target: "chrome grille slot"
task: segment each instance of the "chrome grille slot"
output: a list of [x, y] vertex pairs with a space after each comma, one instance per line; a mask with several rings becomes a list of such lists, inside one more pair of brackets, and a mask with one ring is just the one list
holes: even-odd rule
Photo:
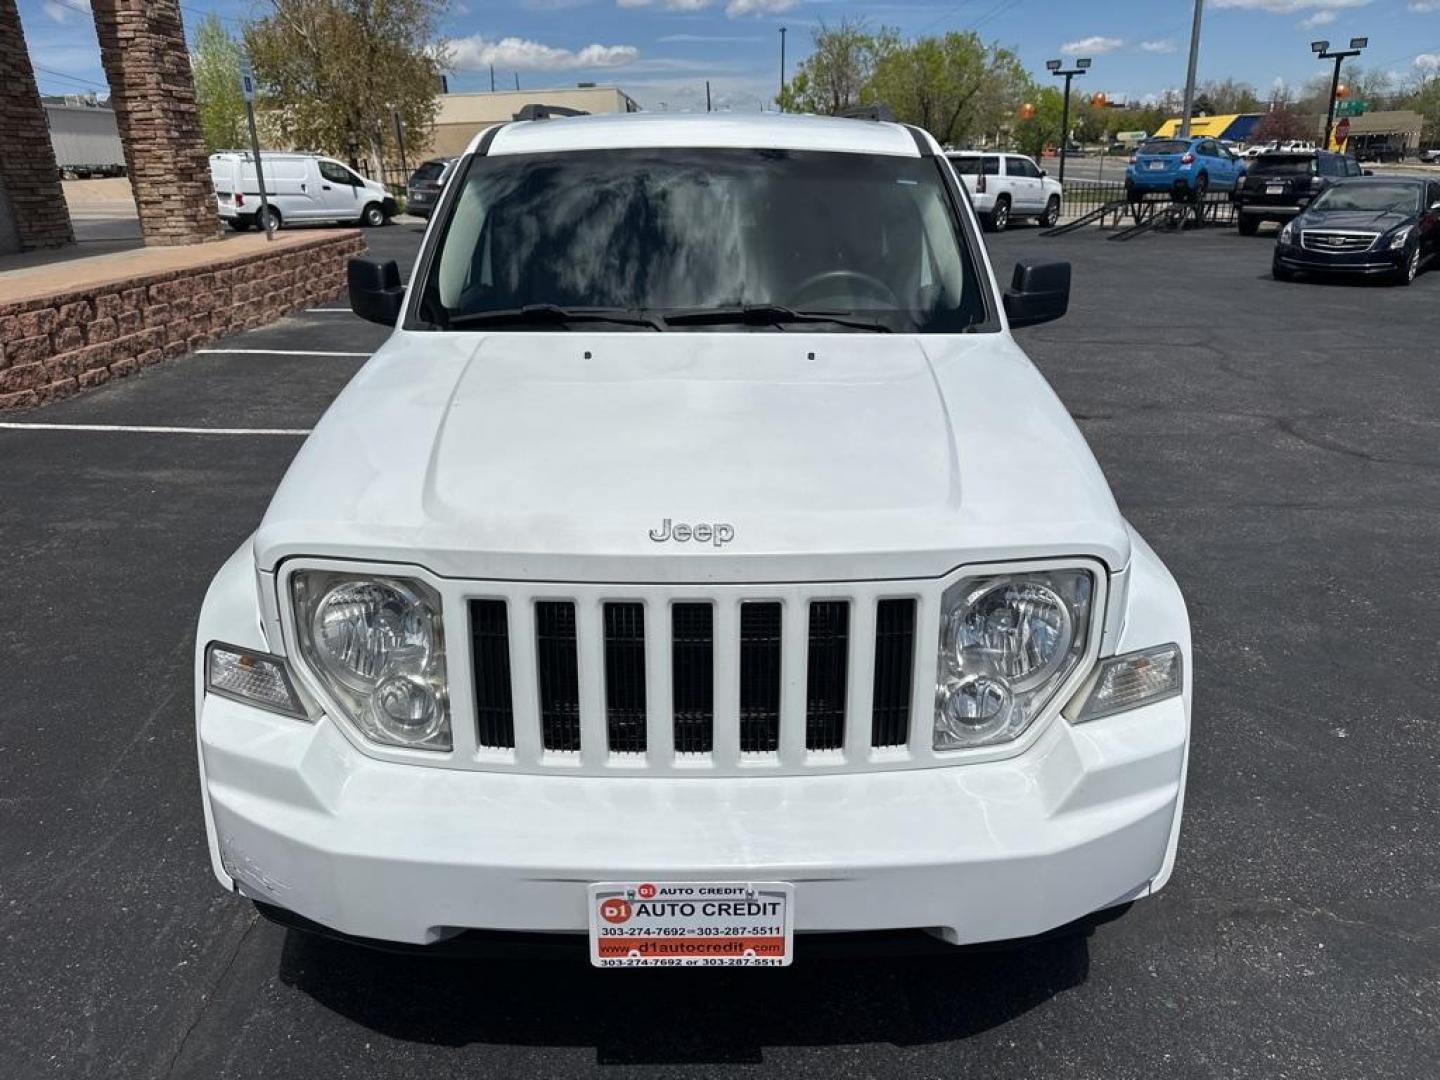
[[709, 754], [714, 748], [714, 620], [711, 603], [674, 603], [671, 612], [672, 622], [671, 643], [674, 749], [679, 754]]
[[775, 753], [779, 747], [782, 659], [782, 605], [777, 602], [749, 602], [741, 605], [740, 628], [740, 749], [742, 753]]
[[470, 605], [472, 646], [474, 665], [477, 740], [480, 746], [490, 748], [514, 748], [515, 742], [507, 606], [503, 600], [471, 600]]
[[905, 746], [908, 741], [913, 672], [916, 604], [913, 599], [883, 599], [876, 605], [875, 654], [872, 708], [871, 744], [875, 747]]
[[535, 605], [537, 664], [537, 678], [539, 686], [539, 708], [543, 748], [547, 751], [579, 751], [581, 742], [576, 620], [575, 604], [568, 602], [538, 601]]
[[805, 746], [807, 750], [836, 750], [843, 746], [844, 736], [849, 633], [849, 606], [846, 601], [812, 601], [809, 610], [809, 635], [807, 673]]
[[645, 667], [645, 605], [638, 603], [605, 603], [604, 608], [605, 655], [605, 691], [608, 747], [611, 753], [644, 754], [647, 745]]

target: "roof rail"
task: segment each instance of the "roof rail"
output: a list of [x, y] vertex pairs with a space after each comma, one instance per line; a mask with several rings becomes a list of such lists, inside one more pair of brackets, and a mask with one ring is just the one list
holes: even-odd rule
[[844, 118], [882, 122], [894, 122], [896, 118], [892, 110], [885, 104], [870, 104], [853, 106], [842, 110], [835, 115]]
[[589, 115], [587, 111], [567, 107], [535, 103], [531, 103], [524, 106], [513, 115], [513, 119], [518, 121], [527, 120], [540, 120], [559, 117], [568, 117]]

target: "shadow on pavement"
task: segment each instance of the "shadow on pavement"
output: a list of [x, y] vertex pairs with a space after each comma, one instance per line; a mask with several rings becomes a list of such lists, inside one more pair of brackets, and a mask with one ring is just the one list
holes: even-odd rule
[[475, 1044], [576, 1047], [594, 1046], [599, 1064], [759, 1063], [765, 1047], [882, 1044], [905, 1046], [960, 1040], [1003, 1024], [1087, 980], [1089, 966], [1088, 935], [1076, 933], [989, 951], [961, 951], [935, 956], [806, 959], [802, 944], [795, 966], [782, 970], [599, 971], [588, 966], [582, 947], [563, 960], [550, 955], [536, 961], [453, 959], [384, 953], [291, 930], [286, 935], [279, 978], [341, 1016], [392, 1039], [454, 1047]]

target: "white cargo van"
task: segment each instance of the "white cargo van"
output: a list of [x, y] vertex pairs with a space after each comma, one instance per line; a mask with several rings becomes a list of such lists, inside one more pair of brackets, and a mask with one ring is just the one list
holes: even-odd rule
[[[270, 213], [276, 228], [289, 223], [348, 221], [370, 226], [383, 225], [396, 211], [395, 201], [378, 181], [365, 179], [338, 161], [310, 154], [279, 153], [262, 155], [261, 164]], [[260, 225], [260, 192], [253, 155], [243, 151], [221, 151], [209, 157], [219, 216], [238, 232]]]

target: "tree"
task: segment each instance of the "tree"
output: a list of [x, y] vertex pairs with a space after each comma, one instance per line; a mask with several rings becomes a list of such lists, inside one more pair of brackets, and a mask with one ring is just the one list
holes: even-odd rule
[[1019, 151], [1032, 157], [1039, 157], [1047, 145], [1058, 144], [1063, 113], [1063, 93], [1054, 86], [1035, 86], [1028, 102], [1035, 106], [1035, 115], [1029, 119], [1017, 121], [1013, 129], [1013, 141]]
[[209, 13], [198, 23], [191, 60], [203, 139], [209, 151], [246, 146], [248, 138], [244, 103], [240, 81], [241, 44], [228, 32], [218, 14]]
[[1263, 116], [1256, 125], [1251, 137], [1252, 142], [1259, 144], [1297, 140], [1314, 141], [1319, 137], [1314, 118], [1287, 108], [1277, 108]]
[[1210, 80], [1200, 83], [1197, 89], [1197, 104], [1203, 102], [1209, 115], [1226, 115], [1240, 113], [1252, 113], [1260, 110], [1259, 98], [1255, 87], [1248, 83], [1227, 78], [1221, 81]]
[[446, 57], [437, 40], [436, 25], [445, 5], [442, 0], [269, 0], [270, 14], [246, 25], [243, 36], [268, 104], [273, 127], [288, 143], [354, 159], [361, 148], [368, 148], [378, 162], [384, 160], [383, 147], [393, 142], [392, 110], [397, 110], [406, 130], [422, 134], [432, 127], [438, 107], [437, 92]]
[[813, 51], [799, 66], [776, 100], [784, 111], [834, 115], [862, 103], [862, 90], [870, 78], [880, 54], [899, 45], [895, 31], [884, 28], [872, 34], [863, 20], [843, 19], [838, 26], [831, 27], [822, 22], [813, 34]]
[[932, 133], [942, 144], [961, 144], [982, 133], [998, 130], [1014, 112], [1028, 86], [1028, 79], [1015, 53], [995, 45], [985, 45], [974, 32], [951, 32], [941, 37], [922, 37], [904, 45], [894, 42], [878, 51], [874, 69], [862, 92], [865, 100], [886, 104], [900, 121], [916, 124]]

